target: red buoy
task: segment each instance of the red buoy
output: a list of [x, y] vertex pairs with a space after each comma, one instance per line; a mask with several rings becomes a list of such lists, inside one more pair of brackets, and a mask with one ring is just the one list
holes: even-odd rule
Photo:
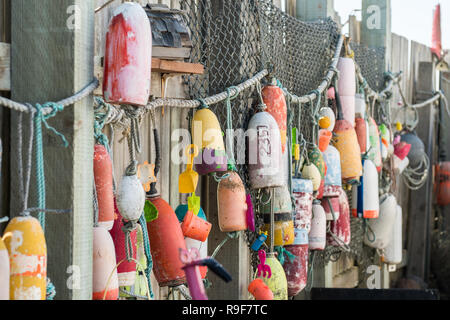
[[281, 143], [282, 149], [282, 153], [284, 153], [286, 149], [287, 133], [287, 107], [285, 99], [283, 92], [281, 88], [275, 85], [268, 85], [263, 88], [262, 93], [263, 102], [267, 107], [266, 112], [270, 113], [273, 117], [277, 123], [280, 131]]
[[432, 39], [431, 52], [436, 55], [439, 60], [441, 57], [442, 48], [441, 31], [441, 21], [440, 8], [440, 4], [437, 4], [435, 9], [434, 12], [433, 24], [432, 33]]
[[435, 178], [437, 189], [436, 187], [437, 201], [438, 205], [443, 206], [450, 204], [450, 162], [440, 162], [436, 167], [436, 180]]
[[94, 176], [98, 207], [98, 225], [109, 230], [113, 227], [114, 219], [114, 206], [113, 183], [112, 164], [110, 156], [106, 149], [103, 145], [96, 144], [94, 148]]
[[[330, 233], [327, 234], [327, 244], [335, 246], [346, 245], [350, 244], [351, 237], [350, 216], [350, 209], [347, 195], [341, 187], [339, 187], [339, 218], [335, 221], [330, 221]], [[332, 233], [333, 235], [329, 234]]]
[[152, 52], [152, 35], [149, 19], [145, 11], [138, 3], [126, 2], [115, 9], [113, 18], [110, 22], [108, 32], [106, 36], [106, 45], [104, 67], [103, 92], [104, 99], [108, 102], [114, 104], [128, 104], [141, 106], [145, 106], [148, 101], [150, 93]]
[[158, 209], [158, 217], [147, 224], [150, 243], [150, 247], [154, 266], [153, 271], [160, 287], [169, 286], [177, 286], [186, 282], [186, 278], [185, 273], [182, 269], [183, 265], [179, 258], [179, 249], [186, 249], [186, 245], [179, 221], [172, 207], [164, 200], [159, 195], [148, 199]]

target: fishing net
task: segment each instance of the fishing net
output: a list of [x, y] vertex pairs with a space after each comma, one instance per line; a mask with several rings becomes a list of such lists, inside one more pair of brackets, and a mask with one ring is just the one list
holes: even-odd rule
[[[266, 69], [291, 93], [300, 96], [310, 93], [318, 87], [329, 70], [340, 34], [338, 27], [330, 18], [311, 22], [304, 22], [284, 13], [267, 0], [181, 0], [181, 9], [185, 11], [185, 16], [190, 32], [193, 47], [189, 61], [203, 64], [205, 68], [204, 75], [193, 75], [185, 77], [191, 99], [196, 99], [222, 92], [228, 87], [239, 84], [255, 75], [259, 71]], [[241, 128], [245, 130], [251, 117], [256, 110], [252, 106], [259, 104], [259, 97], [254, 87], [242, 92], [232, 103], [232, 123], [234, 129]], [[379, 60], [379, 51], [352, 45], [355, 52], [355, 56], [370, 84], [375, 90], [384, 84], [381, 64], [373, 62]], [[292, 125], [297, 127], [307, 142], [312, 140], [311, 105], [318, 102], [314, 101], [300, 106], [292, 104], [293, 116]], [[363, 254], [360, 220], [352, 220], [352, 233], [357, 241], [352, 241], [352, 254]], [[227, 110], [224, 102], [209, 106], [216, 114], [224, 129], [227, 122]], [[328, 262], [341, 248], [328, 247], [325, 251], [318, 253], [315, 258], [318, 264]], [[260, 196], [250, 190], [247, 167], [238, 164], [237, 169], [247, 189], [252, 195], [253, 202]], [[257, 214], [256, 221], [257, 231], [263, 225], [262, 216]], [[252, 251], [252, 265], [255, 269], [259, 259], [256, 253]], [[257, 234], [246, 232], [247, 240], [251, 245]], [[322, 105], [328, 105], [325, 95], [321, 100]]]

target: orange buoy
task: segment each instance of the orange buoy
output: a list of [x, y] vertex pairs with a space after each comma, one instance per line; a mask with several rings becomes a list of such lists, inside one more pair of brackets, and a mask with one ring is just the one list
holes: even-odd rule
[[268, 85], [263, 88], [262, 93], [263, 102], [267, 107], [266, 112], [270, 113], [273, 117], [277, 123], [280, 131], [281, 143], [282, 149], [282, 153], [284, 153], [286, 149], [287, 133], [287, 107], [285, 98], [284, 94], [281, 88], [275, 85]]
[[341, 175], [343, 180], [348, 180], [358, 178], [362, 175], [362, 168], [360, 147], [358, 141], [356, 133], [352, 125], [348, 121], [344, 120], [337, 120], [334, 130], [336, 137], [334, 145], [340, 154], [341, 164]]
[[255, 300], [273, 300], [274, 298], [273, 293], [268, 286], [264, 283], [262, 279], [258, 278], [257, 278], [250, 283], [248, 287], [248, 291], [254, 296]]
[[145, 11], [138, 3], [126, 2], [116, 8], [111, 19], [106, 37], [106, 44], [104, 68], [103, 91], [104, 98], [107, 102], [115, 104], [128, 104], [142, 106], [146, 106], [150, 94], [151, 72], [152, 42], [152, 35], [149, 19]]
[[206, 241], [212, 227], [211, 223], [194, 214], [192, 211], [188, 211], [185, 216], [183, 222], [181, 226], [182, 230], [184, 236], [193, 239], [203, 242]]
[[186, 245], [179, 221], [174, 211], [170, 205], [158, 195], [147, 198], [158, 210], [158, 217], [147, 224], [150, 243], [150, 248], [154, 266], [153, 271], [160, 287], [171, 286], [177, 286], [186, 282], [186, 278], [185, 273], [182, 268], [183, 266], [179, 258], [179, 250], [182, 249], [186, 250]]
[[113, 184], [112, 165], [110, 156], [106, 149], [103, 145], [96, 144], [94, 148], [94, 170], [95, 186], [97, 195], [98, 211], [98, 224], [108, 230], [112, 229], [114, 222], [114, 205]]
[[0, 238], [0, 300], [9, 300], [10, 296], [9, 290], [10, 286], [10, 266], [9, 255], [6, 247], [1, 237]]
[[[129, 261], [127, 260], [126, 245], [125, 232], [121, 229], [124, 227], [123, 218], [116, 206], [115, 210], [117, 218], [114, 223], [113, 227], [110, 232], [115, 247], [116, 263], [118, 263], [125, 259], [118, 267], [117, 270], [118, 279], [119, 283], [119, 287], [133, 286], [135, 282], [136, 276], [136, 264], [134, 260]], [[132, 248], [132, 258], [136, 260], [137, 248], [137, 228], [129, 232]]]
[[117, 270], [115, 269], [116, 263], [116, 257], [113, 240], [109, 232], [104, 227], [94, 227], [93, 232], [93, 300], [117, 300], [119, 296], [119, 287]]
[[5, 245], [9, 252], [10, 266], [10, 300], [46, 300], [47, 263], [47, 248], [44, 233], [39, 222], [36, 218], [29, 216], [20, 216], [11, 220], [5, 230]]
[[368, 149], [368, 139], [367, 135], [368, 131], [368, 126], [367, 121], [361, 118], [356, 118], [355, 121], [355, 130], [357, 137], [360, 150], [362, 154], [366, 152]]
[[450, 204], [450, 162], [440, 162], [436, 167], [436, 183], [437, 189], [436, 187], [437, 201], [438, 205], [443, 206]]
[[246, 193], [244, 185], [239, 175], [235, 172], [229, 171], [226, 176], [220, 180], [217, 191], [218, 215], [220, 231], [227, 232], [242, 231], [247, 229], [247, 221], [246, 217], [247, 211]]

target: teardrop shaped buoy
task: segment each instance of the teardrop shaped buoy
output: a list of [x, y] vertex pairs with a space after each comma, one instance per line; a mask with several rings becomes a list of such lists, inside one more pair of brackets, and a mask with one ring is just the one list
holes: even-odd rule
[[309, 253], [308, 248], [308, 232], [304, 229], [295, 229], [295, 240], [293, 244], [285, 246], [285, 249], [295, 256], [293, 260], [285, 259], [283, 266], [286, 276], [288, 287], [288, 296], [295, 296], [305, 288], [307, 284], [308, 264]]
[[110, 156], [105, 147], [96, 143], [94, 150], [94, 169], [95, 189], [97, 194], [98, 214], [98, 224], [108, 230], [112, 229], [114, 222], [114, 202], [113, 185], [112, 164]]
[[9, 300], [10, 298], [10, 291], [9, 293], [10, 285], [10, 263], [8, 251], [1, 237], [0, 238], [0, 300]]
[[293, 196], [295, 200], [294, 217], [294, 226], [295, 230], [300, 230], [304, 229], [309, 233], [311, 226], [312, 213], [313, 197], [313, 185], [311, 180], [303, 179], [298, 179], [294, 178], [292, 181], [292, 188]]
[[327, 236], [327, 242], [329, 245], [336, 246], [349, 245], [351, 240], [350, 212], [350, 208], [347, 195], [344, 190], [340, 187], [338, 200], [339, 202], [339, 210], [340, 214], [338, 219], [330, 222], [330, 232]]
[[117, 270], [115, 269], [116, 265], [116, 258], [114, 244], [110, 234], [104, 227], [94, 227], [93, 232], [93, 271], [92, 269], [93, 281], [92, 285], [93, 291], [93, 300], [117, 300], [119, 296], [119, 288]]
[[218, 186], [217, 193], [219, 227], [222, 232], [227, 232], [242, 231], [247, 229], [247, 210], [246, 193], [244, 185], [239, 175], [234, 170], [226, 173], [228, 176], [221, 179]]
[[274, 253], [268, 253], [266, 261], [266, 265], [270, 266], [271, 272], [271, 278], [265, 277], [261, 278], [264, 282], [269, 288], [272, 292], [275, 300], [288, 300], [288, 292], [286, 275], [282, 266], [276, 257]]
[[391, 240], [385, 250], [384, 261], [391, 264], [400, 264], [402, 261], [403, 250], [402, 245], [403, 247], [402, 236], [402, 208], [397, 204], [397, 209], [395, 221], [392, 230]]
[[113, 17], [110, 21], [106, 38], [106, 44], [104, 64], [103, 95], [106, 102], [114, 104], [128, 104], [140, 106], [144, 106], [148, 103], [150, 92], [151, 74], [152, 40], [152, 33], [149, 19], [145, 11], [138, 3], [126, 2], [116, 8], [113, 13]]
[[323, 157], [327, 168], [327, 172], [325, 176], [324, 189], [323, 197], [334, 197], [338, 196], [338, 187], [342, 187], [341, 166], [340, 153], [335, 147], [330, 145], [324, 153], [323, 151]]
[[[124, 260], [118, 267], [117, 270], [118, 279], [119, 283], [119, 287], [132, 286], [134, 285], [136, 273], [136, 264], [134, 260], [128, 261], [127, 256], [125, 233], [122, 229], [124, 225], [123, 221], [122, 216], [117, 208], [115, 212], [117, 217], [114, 223], [113, 227], [110, 232], [114, 245], [116, 257], [116, 264]], [[132, 258], [136, 260], [137, 248], [136, 250], [137, 234], [137, 230], [135, 229], [129, 233], [132, 247]]]
[[216, 115], [209, 108], [204, 108], [195, 112], [192, 122], [192, 140], [194, 144], [198, 149], [199, 153], [194, 160], [195, 170], [201, 175], [205, 175], [210, 173], [227, 171], [227, 159], [221, 127]]
[[186, 282], [186, 277], [182, 268], [183, 266], [179, 258], [179, 249], [186, 250], [186, 246], [178, 218], [170, 205], [159, 196], [148, 198], [158, 211], [158, 218], [147, 223], [151, 252], [154, 266], [153, 271], [160, 287], [181, 285]]
[[356, 133], [351, 123], [345, 120], [337, 120], [336, 125], [334, 129], [336, 136], [334, 145], [340, 154], [341, 164], [341, 174], [343, 180], [348, 180], [358, 178], [362, 175], [361, 153]]
[[336, 119], [336, 117], [332, 109], [328, 107], [322, 107], [319, 111], [319, 117], [322, 118], [327, 118], [329, 122], [329, 125], [322, 128], [329, 131], [333, 131], [335, 125]]
[[261, 92], [264, 104], [267, 106], [266, 111], [271, 114], [277, 123], [280, 131], [282, 153], [285, 153], [287, 140], [287, 107], [285, 98], [284, 94], [281, 88], [275, 85], [268, 85], [263, 88]]
[[368, 225], [372, 231], [366, 232], [364, 238], [364, 243], [369, 246], [374, 248], [381, 249], [385, 249], [391, 240], [392, 234], [392, 229], [394, 225], [395, 219], [397, 212], [397, 205], [396, 198], [391, 194], [384, 194], [380, 199], [380, 206], [379, 217], [375, 219], [371, 219], [367, 220]]
[[313, 185], [313, 191], [318, 191], [320, 187], [322, 179], [321, 180], [321, 175], [319, 170], [315, 165], [311, 163], [312, 164], [305, 164], [302, 170], [302, 176], [306, 179], [311, 180], [311, 181]]
[[142, 185], [136, 175], [124, 175], [118, 189], [116, 201], [118, 210], [124, 219], [130, 221], [137, 221], [142, 214], [145, 204], [145, 192]]
[[12, 219], [7, 226], [4, 232], [6, 236], [4, 241], [9, 254], [10, 264], [10, 300], [46, 300], [47, 268], [47, 248], [44, 233], [39, 222], [36, 218], [29, 216], [20, 216]]
[[248, 142], [247, 146], [248, 154], [248, 165], [250, 185], [252, 189], [257, 189], [282, 186], [285, 184], [285, 173], [283, 172], [282, 159], [281, 139], [278, 125], [270, 113], [266, 112], [257, 112], [251, 119], [248, 126]]
[[311, 228], [309, 235], [309, 250], [324, 250], [326, 243], [326, 215], [324, 210], [319, 201], [315, 202], [317, 203], [313, 203], [312, 213]]

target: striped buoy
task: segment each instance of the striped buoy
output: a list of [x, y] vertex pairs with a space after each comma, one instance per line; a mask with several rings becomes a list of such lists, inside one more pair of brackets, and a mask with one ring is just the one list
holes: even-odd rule
[[378, 172], [380, 172], [382, 168], [381, 145], [380, 135], [379, 132], [378, 127], [375, 121], [371, 116], [368, 121], [369, 126], [370, 142], [370, 148], [371, 148], [368, 154], [368, 158], [373, 161], [376, 167]]
[[46, 300], [47, 266], [47, 248], [44, 233], [39, 222], [36, 218], [29, 216], [20, 216], [12, 219], [9, 223], [5, 230], [5, 245], [9, 252], [10, 266], [10, 300]]

